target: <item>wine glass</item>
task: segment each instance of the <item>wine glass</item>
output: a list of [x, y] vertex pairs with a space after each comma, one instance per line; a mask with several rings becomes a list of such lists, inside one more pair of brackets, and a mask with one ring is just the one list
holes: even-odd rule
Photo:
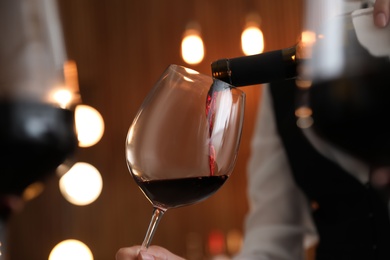
[[306, 59], [300, 69], [300, 76], [296, 83], [303, 93], [300, 98], [301, 102], [296, 114], [300, 115], [301, 125], [308, 128], [318, 139], [323, 139], [336, 149], [348, 156], [363, 163], [370, 169], [390, 166], [390, 126], [387, 122], [390, 114], [390, 58], [390, 27], [380, 29], [374, 25], [373, 10], [369, 2], [362, 5], [362, 1], [332, 0], [314, 0], [306, 2], [306, 20], [302, 37], [302, 47], [301, 58]]
[[176, 65], [170, 65], [165, 71], [145, 100], [129, 129], [126, 141], [126, 154], [127, 164], [131, 174], [135, 181], [154, 208], [152, 218], [143, 243], [143, 248], [148, 248], [161, 218], [168, 209], [189, 205], [204, 200], [216, 192], [226, 181], [233, 170], [239, 147], [244, 114], [245, 93], [223, 82], [184, 67]]
[[75, 63], [67, 61], [62, 33], [56, 2], [40, 0], [36, 1], [21, 1], [5, 0], [0, 2], [0, 33], [4, 39], [0, 44], [0, 166], [0, 259], [3, 259], [6, 236], [6, 225], [9, 217], [13, 211], [12, 202], [16, 199], [21, 203], [24, 190], [35, 182], [41, 181], [55, 173], [58, 166], [75, 151], [78, 142], [74, 123], [74, 108], [79, 102], [78, 87], [73, 83], [76, 79], [75, 68]]
[[75, 63], [67, 60], [61, 26], [55, 1], [38, 0], [37, 2], [24, 4], [20, 1], [5, 0], [0, 3], [0, 32], [7, 40], [0, 43], [0, 116], [1, 120], [0, 135], [0, 173], [1, 177], [0, 188], [0, 196], [11, 194], [20, 195], [28, 185], [53, 173], [56, 169], [77, 147], [77, 139], [74, 118], [74, 110], [80, 99], [78, 91], [76, 67]]
[[390, 90], [389, 86], [390, 80], [390, 28], [380, 29], [373, 24], [373, 11], [372, 7], [364, 8], [359, 8], [359, 1], [331, 0], [315, 0], [307, 2], [306, 27], [302, 39], [306, 55], [309, 53], [309, 58], [302, 68], [298, 85], [307, 90], [307, 99], [304, 100], [303, 105], [310, 109], [310, 115], [313, 120], [312, 127], [318, 135], [357, 158], [372, 166], [390, 165], [390, 126], [386, 123], [390, 110]]

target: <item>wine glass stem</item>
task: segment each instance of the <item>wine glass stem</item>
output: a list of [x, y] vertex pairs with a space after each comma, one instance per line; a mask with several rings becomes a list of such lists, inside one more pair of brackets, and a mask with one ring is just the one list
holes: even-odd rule
[[146, 249], [149, 247], [155, 232], [160, 221], [165, 212], [164, 210], [154, 207], [153, 212], [151, 220], [146, 234], [144, 240], [142, 244], [142, 249]]

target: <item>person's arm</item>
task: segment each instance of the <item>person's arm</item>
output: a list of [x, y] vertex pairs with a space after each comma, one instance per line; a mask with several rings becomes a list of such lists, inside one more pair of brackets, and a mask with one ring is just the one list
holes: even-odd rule
[[376, 26], [381, 27], [385, 27], [387, 26], [389, 22], [390, 8], [390, 0], [376, 0], [376, 1], [374, 5], [374, 21]]
[[234, 259], [250, 259], [295, 260], [304, 258], [304, 243], [307, 234], [316, 234], [312, 224], [307, 201], [302, 193], [297, 187], [293, 179], [283, 145], [277, 132], [269, 89], [265, 87], [257, 120], [254, 136], [252, 140], [251, 155], [248, 166], [248, 194], [250, 205], [250, 210], [246, 220], [244, 241], [242, 250]]

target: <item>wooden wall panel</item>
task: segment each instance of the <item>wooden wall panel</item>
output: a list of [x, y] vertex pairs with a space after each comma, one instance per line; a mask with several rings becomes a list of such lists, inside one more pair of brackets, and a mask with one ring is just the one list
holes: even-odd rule
[[[210, 74], [210, 63], [217, 58], [241, 56], [240, 37], [246, 14], [255, 10], [262, 18], [262, 27], [265, 37], [266, 51], [286, 47], [295, 43], [300, 32], [302, 0], [254, 0], [250, 1], [232, 0], [144, 0], [140, 1], [122, 0], [59, 0], [60, 4], [69, 57], [78, 63], [80, 86], [83, 102], [94, 107], [100, 111], [105, 120], [106, 128], [105, 135], [97, 145], [79, 150], [76, 156], [78, 160], [90, 163], [99, 169], [104, 181], [103, 192], [97, 201], [85, 207], [74, 206], [64, 200], [58, 190], [58, 181], [55, 177], [47, 183], [45, 191], [37, 198], [27, 204], [23, 212], [13, 217], [9, 226], [9, 253], [12, 259], [47, 259], [50, 251], [55, 244], [67, 238], [80, 239], [92, 249], [96, 260], [113, 259], [117, 248], [141, 243], [151, 215], [152, 207], [138, 189], [129, 175], [125, 162], [124, 145], [127, 131], [142, 101], [165, 68], [172, 63], [185, 65], [180, 56], [180, 45], [183, 32], [189, 21], [195, 20], [201, 25], [206, 51], [205, 59], [201, 64], [191, 67], [204, 73]], [[239, 156], [233, 175], [222, 189], [208, 200], [194, 206], [168, 211], [161, 223], [153, 242], [162, 245], [179, 254], [186, 256], [186, 237], [195, 231], [202, 239], [205, 247], [208, 233], [215, 228], [225, 233], [235, 229], [242, 230], [244, 217], [248, 209], [246, 194], [246, 166], [250, 151], [250, 140], [253, 132], [254, 120], [261, 92], [260, 86], [242, 88], [248, 94], [244, 129]]]

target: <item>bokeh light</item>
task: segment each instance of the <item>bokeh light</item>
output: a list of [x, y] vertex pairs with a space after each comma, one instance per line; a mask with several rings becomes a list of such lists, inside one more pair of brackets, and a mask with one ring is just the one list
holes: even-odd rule
[[93, 255], [91, 251], [88, 247], [88, 246], [81, 242], [81, 241], [73, 239], [69, 239], [61, 242], [54, 247], [51, 252], [48, 259], [51, 260], [94, 260]]
[[264, 39], [262, 31], [256, 26], [248, 26], [243, 32], [241, 36], [242, 49], [245, 55], [253, 55], [258, 54], [263, 52], [264, 48]]
[[82, 162], [78, 162], [67, 172], [60, 178], [59, 184], [60, 190], [62, 194], [70, 203], [81, 206], [90, 204], [96, 200], [99, 196], [102, 190], [103, 184], [102, 178], [98, 170], [90, 164]]
[[103, 135], [104, 131], [104, 122], [103, 118], [99, 112], [94, 108], [90, 106], [86, 105], [77, 105], [75, 112], [75, 121], [77, 132], [79, 144], [80, 147], [88, 147], [92, 146], [98, 142], [99, 142]]
[[182, 57], [184, 61], [188, 64], [198, 64], [203, 60], [204, 56], [204, 45], [199, 31], [194, 29], [190, 29], [185, 32], [182, 42], [181, 47]]

